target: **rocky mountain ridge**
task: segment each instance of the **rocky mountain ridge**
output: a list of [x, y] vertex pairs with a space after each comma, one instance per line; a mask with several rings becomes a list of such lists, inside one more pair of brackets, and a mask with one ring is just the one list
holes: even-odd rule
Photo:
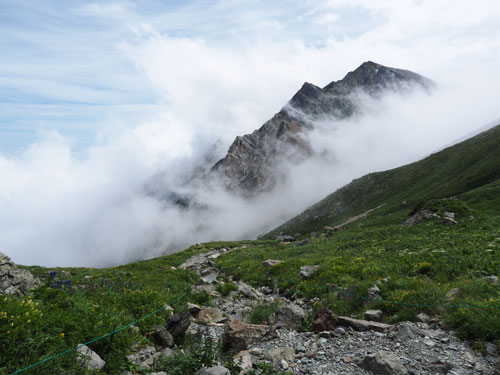
[[217, 162], [211, 171], [224, 180], [227, 187], [233, 190], [238, 190], [250, 195], [271, 190], [279, 179], [285, 177], [278, 172], [279, 163], [285, 160], [298, 163], [314, 153], [307, 139], [307, 132], [312, 129], [315, 120], [329, 118], [341, 120], [362, 112], [362, 107], [356, 98], [357, 93], [362, 92], [373, 97], [377, 97], [389, 90], [405, 93], [415, 88], [430, 89], [434, 86], [433, 81], [410, 71], [388, 67], [369, 61], [346, 75], [342, 80], [333, 82], [322, 88], [306, 82], [285, 106], [268, 121], [253, 133], [237, 137], [230, 147], [226, 156]]

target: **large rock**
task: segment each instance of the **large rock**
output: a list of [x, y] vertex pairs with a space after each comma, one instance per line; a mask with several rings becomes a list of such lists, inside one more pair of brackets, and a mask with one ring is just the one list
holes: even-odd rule
[[239, 366], [241, 370], [239, 374], [242, 375], [247, 373], [248, 372], [252, 371], [253, 366], [253, 362], [252, 357], [249, 351], [245, 350], [241, 351], [233, 357], [235, 363]]
[[425, 209], [417, 212], [403, 223], [404, 226], [411, 226], [430, 219], [435, 218], [439, 218], [439, 215], [438, 215], [427, 209]]
[[383, 333], [388, 331], [392, 326], [388, 324], [377, 322], [355, 319], [348, 317], [336, 317], [337, 324], [344, 326], [351, 327], [358, 331], [374, 331]]
[[169, 332], [165, 326], [157, 325], [152, 327], [152, 334], [155, 344], [160, 346], [163, 347], [172, 347], [174, 344], [174, 339], [170, 332]]
[[327, 308], [321, 308], [315, 313], [314, 317], [313, 328], [314, 332], [335, 331], [337, 324], [336, 319], [332, 312]]
[[14, 262], [6, 255], [0, 252], [0, 293], [6, 295], [12, 295], [23, 296], [29, 291], [36, 288], [40, 285], [40, 280], [36, 277], [32, 275], [29, 271], [17, 268]]
[[390, 353], [382, 351], [367, 355], [363, 360], [360, 365], [364, 369], [370, 371], [375, 375], [407, 375], [408, 371], [400, 361], [399, 359]]
[[269, 323], [277, 327], [282, 328], [289, 328], [297, 330], [301, 327], [304, 320], [305, 315], [304, 310], [300, 307], [294, 304], [288, 304], [281, 307], [272, 314], [269, 319]]
[[317, 265], [313, 265], [309, 266], [302, 266], [298, 275], [298, 277], [302, 279], [303, 280], [309, 279], [312, 275], [316, 273], [319, 268], [319, 266]]
[[101, 370], [106, 364], [104, 360], [102, 360], [100, 356], [85, 345], [81, 346], [77, 349], [78, 356], [77, 354], [78, 361], [81, 367], [84, 367], [90, 370]]
[[238, 292], [242, 295], [248, 298], [253, 299], [259, 299], [263, 298], [263, 297], [262, 293], [257, 290], [249, 285], [245, 283], [242, 281], [235, 282], [235, 283], [238, 289]]
[[224, 335], [224, 346], [229, 349], [232, 349], [236, 351], [240, 351], [246, 349], [250, 346], [257, 344], [263, 341], [278, 337], [277, 336], [277, 332], [272, 326], [264, 325], [248, 324], [237, 321], [231, 321]]
[[183, 334], [191, 324], [191, 314], [188, 312], [184, 312], [182, 313], [178, 313], [172, 316], [167, 320], [166, 327], [170, 334], [175, 338]]
[[415, 339], [420, 336], [420, 329], [414, 324], [410, 322], [400, 322], [393, 328], [393, 332], [392, 336], [402, 342], [407, 342]]
[[222, 366], [214, 366], [216, 367], [204, 368], [200, 369], [196, 374], [197, 375], [231, 375], [230, 370]]

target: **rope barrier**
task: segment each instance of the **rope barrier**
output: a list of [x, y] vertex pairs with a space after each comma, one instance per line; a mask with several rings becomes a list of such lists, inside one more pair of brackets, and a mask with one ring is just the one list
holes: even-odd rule
[[191, 289], [189, 287], [186, 291], [176, 298], [160, 308], [124, 326], [106, 334], [82, 344], [70, 349], [52, 356], [46, 359], [40, 361], [27, 367], [10, 374], [11, 375], [15, 375], [40, 365], [57, 358], [67, 354], [80, 348], [110, 336], [119, 332], [133, 325], [154, 315], [168, 307], [190, 294]]

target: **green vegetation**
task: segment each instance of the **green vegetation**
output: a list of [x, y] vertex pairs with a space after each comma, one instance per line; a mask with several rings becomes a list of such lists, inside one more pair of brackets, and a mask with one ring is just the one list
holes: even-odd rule
[[[167, 357], [163, 356], [155, 364], [156, 371], [164, 371], [170, 375], [178, 375], [195, 374], [201, 367], [210, 367], [216, 365], [221, 354], [221, 350], [212, 340], [208, 338], [202, 341], [196, 340], [186, 343], [183, 349], [177, 348], [173, 354]], [[240, 372], [233, 372], [234, 375], [238, 374]]]
[[276, 302], [271, 303], [262, 303], [254, 307], [249, 313], [247, 317], [248, 323], [253, 324], [265, 324], [273, 313], [279, 309], [280, 304]]
[[[413, 208], [388, 207], [394, 214], [376, 210], [360, 223], [355, 222], [329, 236], [326, 230], [322, 237], [312, 239], [310, 244], [298, 247], [294, 244], [258, 246], [232, 252], [217, 259], [218, 266], [228, 275], [232, 275], [254, 285], [266, 285], [272, 288], [277, 281], [280, 290], [308, 298], [319, 297], [321, 306], [328, 306], [337, 314], [346, 314], [362, 318], [365, 310], [372, 308], [384, 311], [385, 321], [391, 323], [404, 320], [413, 320], [418, 313], [423, 312], [440, 316], [464, 338], [495, 341], [500, 339], [500, 286], [488, 283], [483, 277], [500, 273], [500, 207], [489, 206], [487, 211], [476, 198], [476, 194], [483, 196], [486, 188], [480, 188], [465, 194], [467, 201], [453, 199], [425, 202], [420, 206], [440, 213], [444, 211], [457, 211], [458, 224], [450, 227], [441, 225], [440, 219], [434, 219], [409, 227], [401, 226]], [[297, 276], [302, 265], [321, 265], [318, 271], [310, 280], [301, 280]], [[377, 284], [381, 300], [373, 301], [368, 298], [368, 289]], [[269, 270], [264, 267], [262, 262], [269, 258], [285, 261]], [[447, 292], [453, 288], [460, 288], [460, 294], [452, 300], [446, 297]]]
[[[24, 267], [42, 279], [42, 286], [26, 297], [0, 296], [0, 374], [9, 374], [49, 357], [101, 336], [130, 323], [160, 308], [181, 295], [197, 281], [199, 276], [192, 272], [175, 268], [191, 256], [208, 249], [227, 246], [227, 243], [213, 243], [192, 247], [184, 252], [159, 258], [106, 269], [64, 268], [47, 269], [42, 267]], [[149, 329], [152, 325], [163, 323], [172, 312], [163, 311], [135, 324], [139, 329], [139, 333], [129, 328], [91, 344], [91, 349], [98, 353], [106, 362], [105, 373], [118, 373], [132, 366], [125, 359], [126, 354], [130, 354], [133, 341], [150, 342]], [[64, 356], [26, 372], [28, 374], [66, 373], [69, 369], [81, 374], [81, 370], [76, 367], [76, 352], [72, 351]], [[188, 302], [210, 304], [210, 297], [205, 294], [191, 294], [173, 304], [174, 311], [185, 311]]]
[[238, 287], [234, 284], [230, 282], [225, 282], [227, 283], [219, 284], [218, 283], [217, 290], [220, 293], [222, 294], [220, 295], [227, 296], [229, 295], [231, 291], [237, 291], [238, 289]]

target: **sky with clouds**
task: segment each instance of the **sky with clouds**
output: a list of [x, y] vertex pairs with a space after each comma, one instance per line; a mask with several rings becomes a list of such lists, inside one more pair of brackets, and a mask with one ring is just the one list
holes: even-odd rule
[[[378, 0], [277, 1], [239, 0], [217, 1], [63, 1], [47, 0], [32, 2], [2, 0], [0, 8], [0, 153], [15, 154], [50, 131], [56, 131], [70, 139], [75, 150], [82, 150], [94, 143], [99, 132], [130, 126], [151, 113], [167, 109], [190, 121], [211, 120], [228, 127], [229, 136], [253, 129], [285, 103], [305, 80], [322, 86], [340, 77], [368, 59], [388, 65], [410, 69], [450, 84], [464, 75], [481, 75], [500, 66], [500, 5], [494, 0], [465, 1], [441, 0]], [[191, 106], [201, 106], [198, 118], [192, 118], [184, 113]]]
[[[309, 0], [145, 1], [108, 1], [44, 0], [27, 2], [0, 0], [0, 210], [0, 250], [22, 264], [65, 265], [111, 265], [157, 255], [167, 249], [176, 250], [193, 243], [216, 239], [253, 238], [296, 214], [339, 187], [364, 174], [412, 162], [499, 120], [500, 74], [500, 5], [497, 0]], [[289, 182], [272, 193], [249, 202], [216, 187], [185, 185], [210, 153], [215, 160], [223, 156], [236, 136], [254, 131], [281, 109], [306, 80], [321, 87], [338, 80], [367, 60], [416, 72], [435, 80], [440, 88], [435, 94], [385, 98], [383, 102], [366, 100], [367, 117], [339, 124], [325, 123], [309, 136], [314, 147], [330, 152], [331, 159], [314, 159], [300, 166], [282, 166], [291, 170]], [[165, 202], [160, 196], [170, 191], [190, 193], [212, 206], [210, 210], [185, 212]], [[156, 197], [145, 190], [161, 180]]]

